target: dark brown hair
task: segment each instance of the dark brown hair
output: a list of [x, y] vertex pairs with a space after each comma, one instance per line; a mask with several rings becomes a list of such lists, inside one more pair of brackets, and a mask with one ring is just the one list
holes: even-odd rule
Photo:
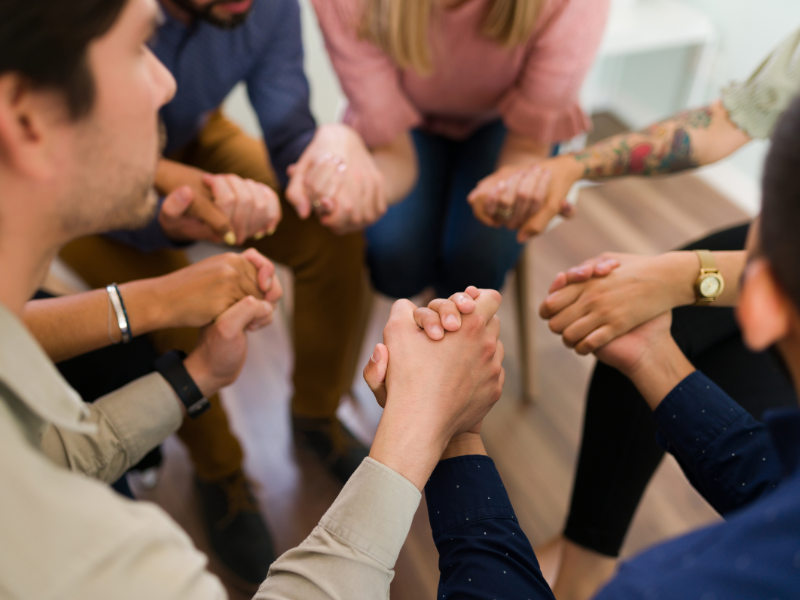
[[760, 253], [767, 258], [775, 276], [796, 307], [800, 308], [800, 97], [796, 97], [779, 121], [772, 138], [772, 143], [766, 162], [763, 179], [763, 201], [760, 225]]
[[32, 85], [62, 92], [71, 117], [76, 120], [90, 112], [95, 99], [95, 87], [87, 56], [89, 43], [106, 33], [113, 25], [129, 0], [1, 0], [0, 5], [0, 74], [15, 72], [29, 80]]

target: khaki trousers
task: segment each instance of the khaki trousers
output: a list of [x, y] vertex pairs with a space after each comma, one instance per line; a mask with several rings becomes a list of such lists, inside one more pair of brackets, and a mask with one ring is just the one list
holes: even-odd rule
[[[341, 397], [349, 388], [355, 365], [360, 321], [365, 285], [362, 235], [336, 236], [313, 216], [302, 221], [293, 208], [281, 197], [283, 217], [274, 235], [249, 244], [274, 261], [291, 267], [295, 280], [295, 299], [293, 333], [295, 347], [294, 392], [291, 411], [296, 416], [329, 418], [334, 416]], [[62, 250], [61, 257], [92, 287], [163, 275], [190, 264], [182, 251], [167, 249], [148, 254], [100, 236], [92, 236], [71, 243]], [[212, 173], [232, 173], [279, 188], [263, 142], [247, 135], [218, 111], [211, 118], [197, 139], [172, 158]], [[240, 444], [231, 432], [218, 396], [210, 399], [212, 408], [196, 420], [187, 419], [178, 433], [190, 452], [198, 476], [205, 480], [220, 479], [241, 468], [243, 455]], [[194, 329], [174, 329], [152, 333], [151, 338], [159, 353], [175, 348], [190, 352], [196, 343], [198, 331]]]

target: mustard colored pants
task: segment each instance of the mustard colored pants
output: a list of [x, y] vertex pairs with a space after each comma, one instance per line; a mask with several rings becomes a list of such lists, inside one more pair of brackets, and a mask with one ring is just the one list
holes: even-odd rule
[[[301, 221], [293, 207], [281, 197], [283, 217], [275, 233], [256, 242], [248, 243], [273, 261], [289, 266], [294, 273], [295, 297], [293, 335], [295, 350], [294, 390], [292, 414], [304, 417], [334, 417], [341, 396], [349, 389], [354, 370], [360, 326], [366, 280], [363, 271], [363, 240], [360, 234], [337, 236], [313, 217]], [[71, 243], [62, 250], [60, 257], [92, 287], [163, 275], [189, 265], [184, 252], [170, 248], [146, 254], [131, 247], [100, 236], [91, 236]], [[278, 185], [263, 142], [247, 135], [218, 111], [211, 118], [197, 139], [171, 158], [212, 173], [231, 173], [265, 183], [277, 190]], [[196, 420], [187, 419], [178, 433], [189, 451], [198, 476], [205, 481], [220, 479], [242, 468], [242, 447], [231, 431], [219, 397], [210, 398], [212, 408]], [[199, 330], [185, 328], [154, 332], [150, 337], [159, 354], [176, 348], [190, 353], [196, 342]]]

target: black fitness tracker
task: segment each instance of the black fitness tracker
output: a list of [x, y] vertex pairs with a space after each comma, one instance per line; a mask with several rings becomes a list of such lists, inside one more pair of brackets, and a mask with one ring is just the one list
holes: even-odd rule
[[155, 360], [154, 365], [155, 370], [163, 376], [173, 389], [186, 408], [188, 415], [192, 418], [197, 418], [210, 408], [210, 403], [203, 395], [186, 369], [183, 362], [186, 357], [185, 353], [179, 350], [171, 350]]

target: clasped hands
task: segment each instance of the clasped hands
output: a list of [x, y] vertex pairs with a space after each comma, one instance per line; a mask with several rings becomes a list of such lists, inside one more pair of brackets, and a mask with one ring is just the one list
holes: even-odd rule
[[384, 331], [384, 343], [378, 344], [372, 358], [364, 369], [364, 377], [384, 411], [369, 456], [401, 474], [421, 489], [445, 452], [455, 447], [460, 448], [459, 454], [485, 453], [479, 437], [482, 420], [499, 398], [505, 378], [503, 366], [504, 348], [499, 339], [499, 318], [495, 315], [502, 299], [498, 292], [470, 287], [463, 293], [456, 294], [447, 300], [437, 298], [426, 307], [418, 308], [408, 300], [400, 300], [395, 303]]
[[[282, 217], [281, 203], [276, 192], [264, 184], [232, 174], [211, 174], [190, 166], [164, 159], [160, 162], [156, 180], [157, 190], [166, 195], [159, 214], [159, 223], [168, 237], [180, 241], [204, 240], [231, 245], [240, 245], [249, 239], [258, 240], [275, 232]], [[383, 177], [359, 135], [345, 124], [320, 125], [311, 142], [297, 162], [286, 170], [290, 178], [285, 197], [302, 219], [308, 218], [314, 211], [323, 224], [340, 234], [359, 230], [377, 221], [388, 210]]]
[[476, 218], [484, 224], [494, 227], [504, 226], [511, 230], [518, 230], [517, 239], [521, 243], [545, 231], [551, 220], [559, 214], [565, 217], [573, 217], [575, 209], [566, 199], [572, 186], [582, 175], [575, 168], [575, 162], [567, 157], [557, 157], [526, 165], [510, 165], [501, 167], [479, 182], [467, 198]]
[[557, 275], [540, 309], [540, 316], [548, 321], [550, 329], [561, 336], [565, 345], [582, 355], [594, 353], [599, 360], [617, 369], [633, 381], [650, 405], [655, 407], [669, 390], [693, 369], [671, 336], [672, 308], [687, 304], [686, 289], [692, 287], [680, 283], [686, 269], [681, 262], [696, 260], [691, 253], [669, 253], [653, 257], [616, 253], [605, 253]]

